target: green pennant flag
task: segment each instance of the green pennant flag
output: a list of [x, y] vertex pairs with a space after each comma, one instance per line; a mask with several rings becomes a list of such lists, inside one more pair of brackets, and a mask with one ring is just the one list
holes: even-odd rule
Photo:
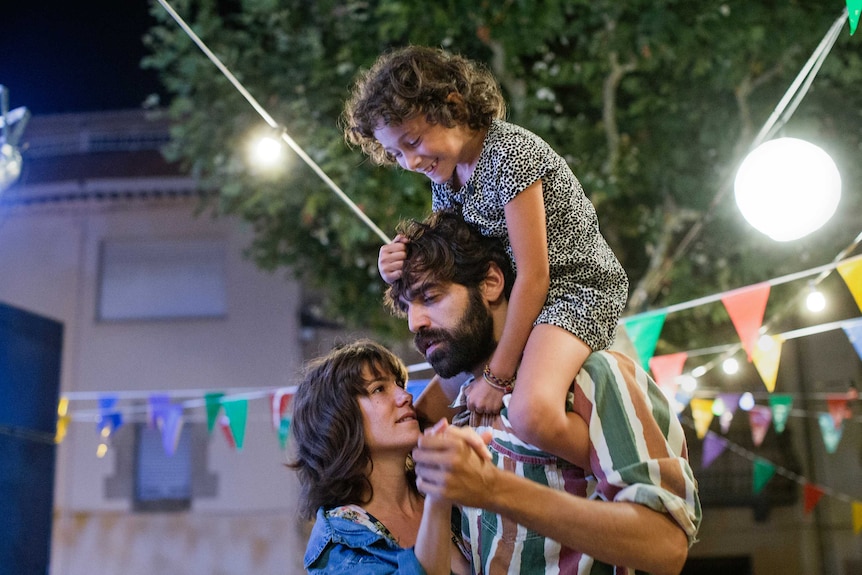
[[758, 494], [775, 474], [776, 469], [774, 465], [764, 459], [758, 458], [754, 460], [753, 473], [753, 493]]
[[214, 392], [205, 394], [205, 403], [206, 407], [208, 432], [211, 434], [218, 416], [218, 414], [221, 408], [221, 400], [224, 394], [219, 392]]
[[849, 15], [849, 23], [851, 36], [855, 33], [860, 17], [860, 13], [862, 13], [862, 0], [846, 0], [846, 3]]
[[241, 450], [243, 446], [244, 434], [246, 425], [247, 413], [247, 400], [243, 399], [224, 401], [222, 403], [229, 421], [229, 426], [234, 438], [236, 449]]
[[288, 440], [291, 421], [290, 417], [285, 417], [281, 419], [280, 424], [278, 431], [279, 442], [281, 450], [285, 450], [287, 445], [287, 440]]
[[769, 396], [769, 401], [772, 411], [772, 419], [775, 430], [779, 434], [783, 432], [792, 406], [793, 400], [791, 396], [786, 394], [774, 394]]
[[626, 331], [634, 346], [641, 364], [645, 368], [649, 365], [649, 361], [652, 357], [664, 323], [667, 314], [663, 312], [634, 317], [634, 318], [622, 321]]

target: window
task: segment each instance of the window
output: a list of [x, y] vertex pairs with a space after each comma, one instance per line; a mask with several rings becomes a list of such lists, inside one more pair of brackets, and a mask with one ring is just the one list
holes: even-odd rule
[[158, 319], [223, 317], [226, 313], [225, 246], [222, 240], [161, 240], [157, 241], [107, 241], [102, 245], [100, 267], [100, 282], [98, 300], [98, 319], [106, 321], [142, 319]]
[[137, 511], [178, 511], [190, 509], [192, 494], [192, 449], [191, 434], [187, 432], [181, 433], [175, 452], [170, 456], [164, 450], [161, 432], [156, 428], [138, 424], [137, 428], [133, 507]]

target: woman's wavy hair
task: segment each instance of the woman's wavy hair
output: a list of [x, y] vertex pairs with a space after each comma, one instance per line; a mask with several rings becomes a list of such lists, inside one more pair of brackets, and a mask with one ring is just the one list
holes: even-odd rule
[[[367, 394], [367, 381], [362, 375], [363, 368], [368, 367], [375, 377], [394, 376], [397, 383], [403, 387], [407, 381], [407, 370], [402, 361], [382, 345], [367, 339], [361, 339], [334, 349], [326, 355], [308, 363], [302, 380], [293, 399], [293, 414], [291, 428], [296, 457], [287, 465], [297, 471], [300, 484], [300, 514], [307, 519], [313, 518], [318, 508], [367, 503], [373, 494], [367, 476], [373, 464], [365, 439], [362, 414], [357, 397]], [[408, 483], [415, 486], [415, 476], [409, 476]]]
[[394, 158], [384, 150], [374, 136], [374, 131], [381, 125], [398, 125], [421, 113], [429, 123], [452, 127], [463, 124], [475, 130], [488, 127], [494, 119], [504, 119], [506, 111], [505, 102], [496, 79], [483, 65], [458, 55], [449, 54], [440, 49], [418, 46], [409, 46], [388, 52], [379, 57], [370, 69], [359, 75], [352, 89], [341, 118], [341, 124], [347, 143], [359, 146], [376, 164], [394, 164]]
[[465, 221], [461, 215], [452, 210], [442, 210], [432, 214], [423, 221], [406, 220], [399, 223], [397, 232], [405, 238], [407, 253], [400, 278], [391, 284], [384, 295], [384, 304], [392, 314], [403, 317], [407, 309], [404, 302], [412, 300], [414, 296], [413, 289], [429, 282], [441, 284], [453, 283], [463, 285], [472, 291], [479, 288], [486, 276], [491, 264], [495, 263], [503, 271], [505, 283], [504, 292], [507, 299], [510, 295], [516, 277], [502, 242], [499, 238], [485, 236], [475, 227]]

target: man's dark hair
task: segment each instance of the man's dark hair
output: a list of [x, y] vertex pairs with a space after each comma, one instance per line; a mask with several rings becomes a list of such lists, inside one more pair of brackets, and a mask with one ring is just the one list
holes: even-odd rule
[[502, 270], [505, 280], [505, 297], [509, 297], [514, 281], [514, 273], [502, 242], [499, 238], [483, 236], [475, 227], [464, 221], [461, 214], [447, 210], [434, 213], [423, 221], [411, 220], [402, 221], [397, 228], [398, 233], [406, 238], [407, 255], [402, 270], [402, 276], [390, 285], [384, 297], [385, 306], [395, 315], [404, 315], [404, 302], [412, 299], [411, 289], [428, 282], [460, 284], [470, 289], [478, 288], [486, 276], [491, 264], [495, 263]]

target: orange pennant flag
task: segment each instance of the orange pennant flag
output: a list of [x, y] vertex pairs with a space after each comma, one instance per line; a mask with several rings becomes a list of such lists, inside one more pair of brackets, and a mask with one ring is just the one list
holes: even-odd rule
[[770, 393], [774, 392], [780, 360], [781, 350], [784, 340], [780, 335], [771, 335], [759, 338], [751, 353], [751, 358], [765, 386]]
[[687, 357], [687, 352], [678, 352], [680, 353], [669, 354], [658, 356], [654, 356], [649, 359], [649, 367], [652, 372], [656, 382], [669, 398], [673, 398], [676, 394], [678, 385], [674, 379], [681, 374]]
[[853, 260], [843, 262], [837, 265], [837, 269], [854, 298], [858, 307], [862, 312], [862, 259], [858, 258]]
[[758, 339], [759, 331], [761, 327], [770, 290], [770, 285], [766, 282], [734, 290], [721, 299], [730, 317], [750, 361], [752, 360], [752, 351]]
[[703, 439], [709, 427], [714, 416], [712, 409], [714, 400], [705, 398], [693, 398], [690, 403], [698, 439]]
[[862, 529], [862, 502], [858, 501], [854, 501], [852, 507], [853, 521], [853, 525], [854, 535], [858, 535]]
[[806, 483], [804, 486], [804, 513], [807, 515], [812, 511], [824, 494], [823, 489], [811, 483]]

